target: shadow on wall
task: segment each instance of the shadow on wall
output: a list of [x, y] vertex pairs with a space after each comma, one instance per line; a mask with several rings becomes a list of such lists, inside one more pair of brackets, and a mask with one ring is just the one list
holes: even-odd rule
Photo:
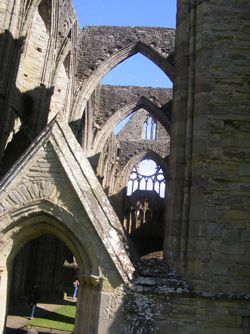
[[33, 89], [23, 93], [15, 86], [24, 42], [24, 37], [17, 40], [13, 39], [12, 35], [8, 30], [4, 33], [0, 34], [0, 179], [9, 170], [14, 163], [22, 154], [45, 126], [47, 122], [51, 97], [54, 91], [54, 87], [47, 88], [42, 83]]

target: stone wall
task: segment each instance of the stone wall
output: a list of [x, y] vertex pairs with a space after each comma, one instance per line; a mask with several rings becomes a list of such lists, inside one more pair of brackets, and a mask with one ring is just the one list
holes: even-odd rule
[[[115, 112], [123, 108], [130, 103], [134, 101], [139, 101], [143, 97], [150, 101], [160, 109], [165, 114], [169, 117], [171, 116], [171, 108], [168, 103], [172, 100], [172, 89], [168, 88], [139, 87], [137, 86], [121, 86], [101, 85], [101, 92], [99, 109], [96, 116], [99, 121], [101, 125], [107, 121]], [[121, 117], [120, 121], [123, 119]]]
[[172, 81], [173, 77], [174, 43], [175, 33], [174, 29], [147, 27], [134, 27], [94, 26], [86, 26], [83, 30], [81, 53], [79, 55], [79, 64], [77, 73], [78, 79], [78, 92], [71, 118], [72, 122], [80, 119], [83, 111], [91, 95], [103, 78], [110, 70], [123, 61], [139, 52], [148, 58], [161, 68]]
[[[134, 43], [140, 42], [148, 46], [158, 54], [162, 56], [164, 61], [172, 66], [173, 66], [174, 43], [175, 33], [174, 29], [154, 27], [129, 27], [107, 26], [86, 26], [83, 28], [81, 60], [81, 65], [78, 69], [78, 74], [79, 78], [84, 79], [88, 78], [93, 70], [99, 66], [104, 61], [118, 51]], [[163, 63], [160, 65], [164, 67]]]
[[250, 6], [244, 1], [208, 1], [180, 1], [178, 3], [175, 79], [171, 148], [171, 162], [170, 201], [166, 234], [166, 259], [174, 266], [182, 271], [193, 282], [196, 289], [216, 292], [249, 293], [249, 260], [246, 255], [250, 250], [248, 217], [250, 209], [249, 202], [249, 144], [250, 136], [248, 111], [250, 103], [247, 93], [249, 60], [250, 61], [248, 32], [249, 28], [249, 18], [246, 13]]
[[170, 151], [170, 137], [167, 132], [163, 127], [160, 122], [156, 121], [157, 127], [156, 140], [151, 140], [143, 139], [143, 126], [147, 116], [150, 115], [148, 112], [143, 109], [140, 109], [133, 115], [128, 123], [121, 130], [117, 135], [117, 138], [119, 142], [120, 151], [119, 156], [119, 170], [122, 170], [126, 165], [130, 159], [141, 152], [145, 152], [150, 151], [154, 152], [164, 159], [169, 155]]
[[184, 295], [173, 293], [161, 293], [161, 294], [149, 292], [139, 293], [135, 291], [122, 290], [120, 289], [100, 300], [105, 310], [100, 316], [100, 327], [104, 332], [133, 334], [142, 332], [147, 334], [154, 333], [167, 333], [176, 334], [183, 333], [187, 334], [196, 333], [208, 334], [217, 333], [247, 333], [249, 329], [249, 303], [235, 299], [229, 299], [226, 297], [219, 298], [215, 295], [207, 296]]
[[[227, 1], [178, 0], [176, 37], [174, 29], [139, 27], [86, 27], [81, 31], [71, 2], [67, 0], [40, 1], [0, 1], [0, 140], [1, 176], [8, 171], [8, 175], [1, 181], [0, 308], [0, 328], [4, 329], [11, 286], [11, 275], [15, 256], [27, 242], [47, 233], [53, 234], [64, 242], [76, 256], [81, 270], [79, 295], [75, 328], [76, 333], [160, 333], [168, 331], [172, 333], [248, 333], [250, 320], [249, 297], [249, 255], [250, 251], [249, 200], [250, 179], [249, 168], [249, 64], [249, 5], [247, 0]], [[121, 209], [123, 190], [131, 167], [140, 160], [151, 156], [168, 169], [168, 156], [170, 156], [168, 211], [165, 232], [164, 261], [152, 262], [139, 259], [124, 232], [110, 202], [115, 200]], [[100, 86], [100, 81], [113, 67], [138, 52], [149, 58], [174, 80], [173, 108], [170, 114], [171, 91], [156, 88]], [[124, 137], [119, 143], [111, 131], [126, 115], [145, 109], [167, 131], [165, 147], [138, 141], [129, 143]], [[104, 188], [114, 190], [119, 198], [107, 198], [82, 150], [97, 168], [100, 155], [99, 177], [104, 177]], [[44, 129], [45, 125], [59, 110], [61, 115]], [[68, 122], [82, 146], [78, 145], [67, 124]], [[171, 134], [171, 149], [169, 154], [169, 138]], [[19, 156], [21, 160], [11, 168]], [[175, 270], [170, 271], [165, 261]], [[43, 130], [40, 138], [34, 138]], [[30, 143], [31, 147], [23, 154]]]
[[92, 95], [87, 104], [83, 118], [82, 133], [85, 133], [81, 138], [82, 145], [86, 153], [89, 158], [101, 152], [105, 143], [115, 128], [123, 119], [139, 109], [143, 108], [148, 111], [151, 115], [161, 123], [168, 132], [170, 132], [171, 104], [172, 98], [172, 89], [166, 88], [139, 87], [133, 86], [121, 86], [99, 85]]
[[[0, 146], [0, 159], [5, 155], [1, 168], [1, 175], [3, 175], [13, 163], [23, 152], [44, 127], [50, 119], [60, 110], [68, 119], [73, 98], [76, 67], [76, 53], [81, 32], [78, 25], [72, 3], [67, 1], [57, 1], [52, 4], [45, 1], [32, 2], [26, 8], [22, 2], [12, 2], [8, 4], [8, 11], [6, 8], [5, 16], [0, 23], [1, 30], [0, 41], [0, 64], [1, 68], [0, 91], [0, 113], [1, 117]], [[9, 151], [15, 151], [15, 160], [5, 149], [9, 143]], [[14, 148], [16, 142], [23, 143], [18, 149]]]
[[[168, 157], [170, 150], [170, 138], [166, 128], [169, 129], [171, 112], [171, 94], [173, 90], [169, 89], [146, 87], [135, 87], [131, 86], [127, 87], [117, 86], [101, 86], [101, 90], [95, 91], [92, 102], [88, 104], [88, 113], [92, 115], [92, 123], [95, 129], [92, 133], [95, 134], [93, 145], [97, 152], [91, 151], [97, 153], [102, 148], [100, 155], [96, 154], [90, 158], [93, 168], [97, 168], [97, 174], [100, 178], [103, 186], [108, 195], [117, 214], [122, 222], [125, 220], [125, 209], [127, 182], [131, 171], [135, 164], [139, 163], [143, 158], [152, 159], [163, 168], [165, 175], [168, 175], [167, 164]], [[144, 123], [150, 115], [157, 125], [156, 139], [149, 140], [143, 139], [143, 129]], [[113, 130], [125, 116], [134, 113], [128, 122], [118, 133], [115, 138]], [[147, 99], [152, 105], [148, 106], [147, 104], [143, 103], [143, 99]], [[164, 124], [161, 120], [165, 120]]]

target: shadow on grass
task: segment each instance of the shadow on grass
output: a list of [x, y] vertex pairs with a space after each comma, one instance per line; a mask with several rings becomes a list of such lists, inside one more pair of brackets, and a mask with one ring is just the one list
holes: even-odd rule
[[75, 320], [75, 317], [73, 317], [61, 314], [54, 312], [50, 311], [46, 311], [46, 313], [39, 317], [39, 319], [34, 319], [36, 320], [30, 322], [30, 323], [35, 325], [39, 323], [40, 323], [40, 319], [42, 320], [49, 320], [54, 322], [58, 322], [70, 324], [74, 324]]
[[[75, 301], [66, 300], [62, 299], [45, 298], [41, 298], [41, 301], [40, 299], [36, 308], [36, 316], [39, 317], [43, 317], [44, 313], [50, 312], [47, 308], [47, 307], [43, 308], [38, 305], [43, 304], [45, 305], [48, 304], [48, 305], [48, 309], [50, 304], [55, 304], [60, 306], [58, 307], [61, 307], [67, 305], [75, 305]], [[21, 299], [17, 301], [12, 302], [9, 306], [8, 313], [8, 315], [20, 316], [23, 317], [27, 316], [27, 318], [30, 314], [30, 307], [28, 304], [28, 298], [24, 299]]]

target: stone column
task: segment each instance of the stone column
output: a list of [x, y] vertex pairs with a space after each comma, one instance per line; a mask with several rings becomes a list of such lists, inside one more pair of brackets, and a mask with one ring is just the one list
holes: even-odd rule
[[189, 205], [190, 179], [190, 165], [192, 137], [192, 130], [193, 80], [194, 63], [193, 65], [194, 39], [191, 34], [194, 34], [194, 18], [195, 14], [194, 1], [188, 0], [178, 0], [176, 37], [175, 46], [175, 67], [174, 94], [172, 112], [171, 147], [170, 170], [169, 195], [167, 221], [165, 229], [164, 255], [167, 261], [175, 268], [182, 264], [185, 265], [187, 248], [187, 238]]
[[79, 334], [93, 333], [98, 333], [98, 325], [100, 302], [100, 285], [99, 278], [92, 276], [78, 275], [80, 284], [78, 292], [77, 303], [77, 307], [74, 333]]
[[0, 311], [1, 309], [0, 316], [0, 333], [3, 333], [4, 331], [5, 326], [7, 317], [7, 311], [6, 313], [7, 307], [7, 275], [8, 277], [6, 268], [0, 266]]

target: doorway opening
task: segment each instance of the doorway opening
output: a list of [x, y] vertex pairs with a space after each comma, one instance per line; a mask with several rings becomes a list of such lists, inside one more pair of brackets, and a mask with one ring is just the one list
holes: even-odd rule
[[[74, 328], [76, 309], [76, 303], [77, 299], [73, 299], [73, 280], [78, 274], [78, 267], [75, 258], [63, 241], [51, 234], [47, 233], [26, 243], [14, 258], [12, 268], [10, 275], [11, 281], [8, 312], [6, 328], [6, 332], [10, 334], [12, 330], [22, 327], [24, 331], [28, 329], [28, 326], [39, 332], [46, 332], [53, 328], [60, 329], [72, 332]], [[37, 284], [39, 291], [39, 299], [35, 308], [35, 316], [30, 320], [31, 313], [30, 298], [33, 284]]]

